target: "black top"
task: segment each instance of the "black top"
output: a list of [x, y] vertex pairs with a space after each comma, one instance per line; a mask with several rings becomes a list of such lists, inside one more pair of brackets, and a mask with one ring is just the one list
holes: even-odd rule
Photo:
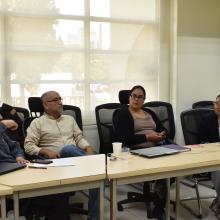
[[204, 136], [204, 142], [208, 142], [212, 143], [220, 141], [219, 134], [218, 115], [213, 112], [209, 114], [204, 118]]
[[[134, 127], [134, 121], [132, 116], [129, 110], [127, 105], [126, 105], [116, 112], [116, 113], [113, 117], [113, 121], [115, 133], [115, 136], [116, 140], [122, 142], [124, 146], [125, 145], [129, 147], [136, 144], [142, 143], [147, 141], [145, 134], [135, 134]], [[156, 115], [152, 110], [144, 108], [143, 110], [151, 115], [156, 125], [156, 132], [160, 132], [165, 131], [167, 132]]]

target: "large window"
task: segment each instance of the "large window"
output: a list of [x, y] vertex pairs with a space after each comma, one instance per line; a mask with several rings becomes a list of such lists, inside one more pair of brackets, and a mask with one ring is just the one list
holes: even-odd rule
[[159, 0], [33, 0], [0, 0], [0, 53], [1, 99], [15, 106], [27, 106], [27, 98], [31, 96], [39, 96], [47, 90], [57, 90], [64, 99], [64, 104], [70, 104], [79, 106], [83, 113], [84, 122], [89, 124], [89, 119], [94, 118], [94, 109], [96, 105], [109, 102], [118, 102], [118, 90], [127, 89], [138, 83], [146, 87], [149, 99], [154, 101], [158, 96], [158, 79], [160, 46], [159, 31]]

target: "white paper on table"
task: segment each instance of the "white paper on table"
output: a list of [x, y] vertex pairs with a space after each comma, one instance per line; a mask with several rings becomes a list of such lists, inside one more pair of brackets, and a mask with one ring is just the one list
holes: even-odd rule
[[68, 158], [64, 158], [52, 159], [48, 159], [54, 162], [50, 163], [51, 164], [42, 164], [36, 163], [32, 163], [31, 166], [36, 167], [52, 167], [67, 166], [74, 166], [75, 164], [74, 158], [72, 157]]

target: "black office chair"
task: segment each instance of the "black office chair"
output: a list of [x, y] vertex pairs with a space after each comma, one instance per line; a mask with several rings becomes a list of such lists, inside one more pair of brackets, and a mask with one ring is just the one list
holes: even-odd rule
[[71, 105], [63, 105], [63, 110], [62, 114], [65, 115], [69, 115], [73, 117], [77, 123], [80, 129], [83, 131], [83, 127], [82, 118], [81, 109], [79, 107]]
[[[169, 103], [156, 101], [154, 102], [149, 102], [144, 104], [143, 106], [144, 108], [148, 108], [155, 112], [155, 113], [162, 123], [165, 128], [167, 129], [169, 136], [170, 139], [173, 140], [175, 135], [175, 127], [173, 109], [171, 104]], [[141, 184], [143, 185], [143, 190], [133, 184], [132, 186], [133, 186], [137, 189], [142, 190], [142, 192], [141, 193], [137, 192], [128, 192], [127, 195], [127, 199], [118, 202], [118, 210], [121, 211], [123, 210], [123, 205], [128, 203], [143, 202], [147, 205], [147, 212], [148, 218], [152, 217], [152, 213], [150, 213], [150, 210], [148, 206], [148, 202], [152, 199], [150, 194], [147, 202], [145, 191], [147, 191], [146, 187], [148, 187], [153, 188], [154, 182], [155, 181], [151, 181], [149, 186]], [[119, 93], [119, 97], [120, 103], [125, 105], [129, 103], [130, 90], [121, 90]], [[116, 116], [117, 112], [118, 111], [115, 111], [113, 117], [113, 123], [114, 121], [114, 117]]]
[[[140, 192], [127, 192], [127, 198], [118, 202], [117, 205], [117, 207], [119, 211], [123, 211], [124, 207], [122, 206], [129, 203], [134, 203], [141, 202], [145, 203], [148, 210], [147, 209], [147, 213], [148, 217], [151, 217], [152, 214], [148, 208], [148, 201], [150, 200], [145, 194], [145, 192], [149, 191], [147, 189], [149, 186], [149, 184], [145, 184], [141, 183], [142, 184], [131, 184], [131, 186], [132, 186]], [[129, 103], [129, 97], [131, 93], [130, 90], [120, 90], [118, 96], [121, 106], [121, 107], [124, 105], [128, 105]], [[114, 129], [116, 122], [115, 124], [115, 119], [119, 109], [116, 109], [113, 114], [112, 120], [113, 122], [113, 129], [116, 130]], [[147, 196], [150, 197], [150, 195]]]
[[[200, 184], [208, 187], [212, 189], [214, 188], [214, 187], [213, 183], [212, 185], [206, 183], [205, 181], [210, 181], [211, 179], [211, 173], [209, 172], [205, 172], [207, 173], [202, 173], [197, 175], [197, 179], [199, 183]], [[206, 101], [199, 101], [192, 104], [192, 109], [205, 108], [210, 109], [214, 109], [214, 105], [213, 101], [209, 101], [205, 100]]]
[[[119, 211], [123, 211], [124, 208], [123, 207], [124, 204], [140, 202], [142, 202], [146, 203], [146, 199], [143, 193], [135, 192], [128, 192], [127, 194], [127, 198], [118, 202], [117, 205], [117, 207]], [[121, 105], [121, 108], [124, 105], [128, 105], [129, 103], [130, 90], [120, 90], [118, 95], [119, 101]], [[112, 117], [113, 125], [113, 130], [114, 128], [114, 124], [115, 124], [114, 120], [120, 108], [117, 108], [113, 113]], [[137, 186], [137, 184], [133, 184], [130, 186], [132, 186], [136, 189], [144, 192], [144, 189], [142, 190], [143, 189], [139, 188], [143, 186]], [[144, 188], [144, 186], [142, 187]]]
[[[29, 97], [28, 100], [28, 104], [30, 112], [31, 117], [35, 117], [34, 118], [38, 117], [42, 115], [44, 111], [42, 103], [40, 97]], [[71, 105], [63, 105], [63, 110], [62, 114], [67, 115], [69, 115], [73, 117], [76, 121], [80, 129], [83, 130], [82, 119], [81, 109], [79, 107]], [[24, 133], [26, 129], [27, 128], [24, 128]], [[27, 127], [27, 125], [24, 126]], [[31, 119], [27, 120], [28, 121]], [[27, 121], [26, 124], [28, 123]]]
[[199, 101], [192, 104], [192, 109], [204, 108], [213, 109], [214, 109], [214, 106], [213, 101], [209, 101], [205, 100], [207, 101]]
[[97, 106], [96, 105], [95, 111], [97, 128], [98, 130], [100, 144], [99, 153], [103, 153], [106, 154], [111, 153], [113, 152], [112, 147], [112, 143], [114, 139], [113, 135], [112, 118], [113, 114], [115, 110], [120, 108], [122, 104], [118, 103], [107, 103]]
[[148, 108], [155, 112], [155, 113], [160, 120], [163, 126], [167, 129], [168, 133], [168, 137], [173, 141], [175, 136], [175, 125], [173, 109], [171, 104], [167, 102], [157, 101], [152, 101], [150, 102], [144, 103], [143, 107], [146, 108]]
[[[180, 115], [183, 134], [186, 146], [187, 145], [200, 144], [204, 142], [203, 137], [203, 125], [204, 117], [208, 114], [209, 114], [214, 111], [213, 110], [204, 108], [200, 108], [196, 109], [192, 109], [184, 111]], [[200, 197], [198, 185], [200, 180], [198, 179], [203, 180], [201, 174], [197, 175], [197, 174], [187, 178], [187, 182], [184, 181], [180, 181], [185, 185], [186, 185], [195, 189], [196, 193], [196, 197], [192, 197], [184, 199], [181, 199], [181, 205], [191, 212], [193, 214], [197, 216], [197, 218], [201, 218], [203, 217], [202, 212], [201, 199], [204, 199], [215, 198], [215, 196]], [[197, 200], [198, 206], [198, 214], [183, 202], [188, 201], [190, 200]], [[206, 176], [205, 175], [204, 180], [206, 180]]]
[[30, 112], [30, 116], [33, 117], [38, 117], [42, 115], [44, 111], [40, 97], [29, 97], [28, 100], [28, 105]]
[[25, 108], [21, 107], [14, 107], [18, 115], [23, 122], [24, 120], [24, 119], [30, 116], [29, 110]]
[[[23, 132], [26, 137], [26, 135], [27, 129], [31, 123], [34, 119], [41, 116], [44, 112], [43, 106], [41, 101], [40, 97], [29, 97], [28, 102], [29, 107], [31, 115], [31, 117], [26, 118], [23, 124]], [[81, 130], [83, 131], [83, 127], [81, 110], [79, 107], [70, 105], [63, 105], [63, 110], [62, 114], [67, 115], [69, 115], [73, 117]], [[70, 212], [73, 213], [87, 215], [88, 213], [88, 211], [83, 209], [83, 203], [75, 203], [71, 205], [70, 206]], [[37, 157], [32, 156], [28, 156], [28, 158], [33, 159]], [[73, 195], [72, 193], [69, 195]]]

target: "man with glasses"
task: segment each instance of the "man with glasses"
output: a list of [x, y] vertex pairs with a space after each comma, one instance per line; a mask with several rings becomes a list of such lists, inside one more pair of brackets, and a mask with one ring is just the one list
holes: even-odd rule
[[[44, 110], [44, 114], [40, 117], [35, 119], [28, 128], [24, 146], [27, 154], [39, 156], [52, 159], [59, 158], [89, 155], [90, 154], [94, 154], [94, 150], [83, 136], [82, 132], [79, 128], [76, 122], [72, 116], [66, 115], [62, 115], [63, 108], [62, 99], [59, 93], [55, 91], [48, 91], [41, 96], [41, 100], [43, 105]], [[91, 189], [89, 192], [89, 219], [98, 220], [98, 189]]]

